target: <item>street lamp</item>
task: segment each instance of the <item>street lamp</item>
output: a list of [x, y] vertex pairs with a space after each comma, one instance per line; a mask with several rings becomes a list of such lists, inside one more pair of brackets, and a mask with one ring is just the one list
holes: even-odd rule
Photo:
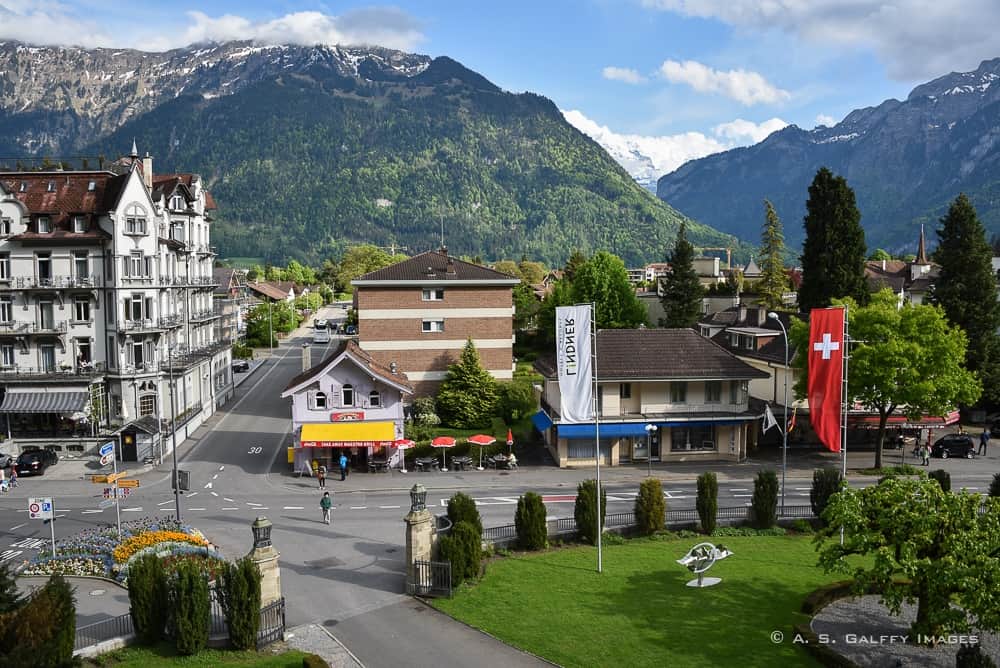
[[411, 512], [425, 511], [426, 507], [426, 503], [427, 489], [421, 484], [417, 482], [410, 491], [411, 507]]
[[781, 508], [781, 513], [784, 517], [785, 507], [785, 482], [787, 463], [787, 442], [788, 420], [788, 385], [789, 363], [789, 351], [787, 330], [776, 312], [771, 311], [767, 315], [768, 318], [776, 321], [782, 330], [785, 346], [784, 371], [784, 397], [783, 401], [784, 411], [784, 420], [782, 430], [783, 435], [782, 456]]
[[268, 309], [269, 329], [269, 349], [273, 352], [273, 326], [271, 304], [271, 299], [267, 298]]
[[644, 427], [647, 434], [647, 473], [650, 478], [651, 476], [651, 461], [652, 457], [651, 450], [651, 441], [653, 433], [658, 429], [654, 424], [648, 424]]
[[180, 481], [178, 476], [177, 461], [176, 418], [175, 384], [173, 374], [173, 360], [174, 348], [168, 347], [168, 372], [170, 389], [172, 440], [172, 449], [173, 483], [175, 499], [175, 510], [177, 522], [181, 522], [181, 515], [179, 498], [180, 494]]

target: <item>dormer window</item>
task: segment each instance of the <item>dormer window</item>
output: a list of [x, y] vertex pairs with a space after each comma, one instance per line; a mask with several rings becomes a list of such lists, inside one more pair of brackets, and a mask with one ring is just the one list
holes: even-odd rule
[[49, 181], [47, 184], [47, 192], [55, 192], [56, 188], [55, 185], [55, 181]]
[[42, 216], [37, 219], [37, 229], [38, 233], [51, 233], [51, 219], [47, 216]]
[[87, 224], [86, 217], [78, 215], [73, 217], [73, 233], [85, 233], [87, 230]]
[[355, 399], [354, 394], [354, 390], [353, 385], [347, 384], [342, 387], [342, 405], [346, 407], [350, 407], [354, 406]]
[[19, 192], [26, 192], [28, 187], [28, 186], [27, 182], [22, 181], [19, 185]]
[[96, 181], [92, 180], [88, 182], [88, 189], [87, 187], [88, 192], [92, 192], [96, 190]]
[[172, 196], [170, 201], [169, 208], [176, 211], [184, 210], [186, 206], [183, 196], [179, 195]]
[[381, 407], [381, 394], [377, 391], [374, 390], [369, 393], [369, 406], [373, 408]]
[[12, 218], [0, 218], [0, 236], [6, 236], [11, 234], [12, 224]]
[[137, 204], [133, 204], [128, 207], [125, 218], [125, 228], [124, 233], [128, 235], [145, 235], [147, 232], [147, 222], [145, 210]]

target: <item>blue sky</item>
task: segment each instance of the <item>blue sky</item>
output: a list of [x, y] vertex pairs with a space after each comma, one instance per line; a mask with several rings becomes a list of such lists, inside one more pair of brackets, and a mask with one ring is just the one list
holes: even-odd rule
[[161, 50], [204, 40], [255, 39], [271, 43], [372, 43], [433, 55], [449, 55], [508, 90], [536, 92], [551, 97], [573, 123], [608, 146], [635, 150], [651, 158], [658, 173], [669, 171], [689, 158], [758, 140], [789, 122], [805, 128], [837, 122], [853, 108], [875, 105], [890, 97], [903, 98], [915, 84], [954, 71], [972, 70], [984, 59], [1000, 56], [1000, 2], [989, 0], [541, 0], [498, 3], [424, 0], [375, 5], [368, 2], [218, 2], [126, 3], [97, 0], [0, 0], [0, 38], [39, 44], [122, 47]]

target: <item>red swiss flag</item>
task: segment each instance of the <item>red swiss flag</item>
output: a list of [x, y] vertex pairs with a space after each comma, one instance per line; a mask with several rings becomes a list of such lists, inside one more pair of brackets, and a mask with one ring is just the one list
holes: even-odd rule
[[844, 307], [821, 309], [812, 309], [810, 317], [810, 332], [808, 354], [808, 398], [811, 424], [820, 439], [832, 452], [841, 452], [840, 431], [841, 427], [844, 338]]

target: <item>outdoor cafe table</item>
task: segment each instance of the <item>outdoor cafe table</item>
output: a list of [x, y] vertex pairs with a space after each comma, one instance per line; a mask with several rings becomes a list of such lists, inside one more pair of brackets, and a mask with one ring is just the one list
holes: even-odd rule
[[430, 458], [425, 457], [421, 458], [416, 458], [414, 462], [416, 466], [419, 471], [425, 472], [429, 471], [432, 467], [436, 466], [438, 460], [435, 458]]
[[386, 459], [372, 459], [368, 461], [368, 465], [369, 471], [374, 473], [383, 470], [388, 471], [388, 463]]
[[458, 456], [452, 458], [452, 466], [457, 469], [461, 470], [465, 470], [467, 468], [471, 468], [473, 463], [471, 457], [467, 456]]
[[506, 468], [508, 459], [507, 457], [501, 454], [499, 454], [492, 457], [492, 459], [495, 468]]

